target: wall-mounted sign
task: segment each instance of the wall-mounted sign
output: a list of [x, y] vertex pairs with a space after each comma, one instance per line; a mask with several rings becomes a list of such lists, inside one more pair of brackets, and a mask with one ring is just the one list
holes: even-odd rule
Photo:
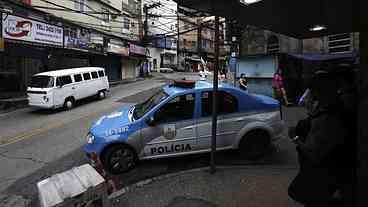
[[87, 50], [90, 48], [91, 36], [89, 32], [84, 29], [76, 28], [65, 28], [64, 34], [65, 32], [64, 42], [64, 46], [65, 48], [74, 49], [78, 49]]
[[146, 55], [146, 49], [144, 47], [136, 45], [131, 43], [129, 46], [129, 50], [131, 54], [132, 53], [142, 55]]
[[129, 56], [129, 48], [119, 45], [112, 43], [108, 43], [107, 53], [108, 52], [119, 54], [125, 56]]
[[32, 42], [46, 44], [58, 46], [63, 46], [63, 28], [33, 20], [25, 18], [7, 14], [3, 14], [2, 18], [3, 28], [2, 34], [5, 39], [9, 39], [16, 40]]
[[104, 52], [104, 48], [103, 46], [104, 42], [104, 38], [102, 34], [92, 33], [91, 34], [91, 40], [89, 50], [103, 53]]

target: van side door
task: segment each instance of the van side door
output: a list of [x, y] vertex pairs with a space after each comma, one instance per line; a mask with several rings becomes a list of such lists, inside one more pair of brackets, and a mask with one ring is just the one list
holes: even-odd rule
[[83, 93], [83, 79], [81, 74], [75, 74], [73, 75], [74, 81], [74, 85], [73, 83], [74, 90], [73, 88], [74, 92], [74, 96], [76, 100], [77, 100], [81, 99], [85, 97]]
[[60, 76], [56, 78], [56, 86], [54, 94], [54, 105], [57, 106], [63, 106], [64, 103], [66, 98], [71, 97], [71, 96], [74, 97], [73, 81], [70, 75], [66, 75], [64, 76]]
[[83, 72], [83, 77], [84, 81], [82, 85], [83, 85], [83, 90], [82, 90], [84, 97], [87, 97], [92, 95], [92, 91], [91, 86], [92, 85], [91, 74], [89, 72], [85, 72], [84, 74]]

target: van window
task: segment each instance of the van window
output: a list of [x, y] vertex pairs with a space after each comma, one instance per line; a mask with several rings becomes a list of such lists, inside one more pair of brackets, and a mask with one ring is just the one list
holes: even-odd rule
[[62, 76], [58, 78], [63, 85], [66, 85], [72, 83], [72, 81], [71, 76], [67, 75], [69, 76]]
[[97, 72], [91, 72], [92, 76], [93, 79], [97, 79], [98, 77], [98, 76]]
[[100, 70], [102, 71], [98, 71], [99, 78], [100, 77], [104, 77], [105, 75], [104, 76], [104, 71]]
[[82, 81], [82, 77], [81, 74], [75, 74], [74, 77], [75, 82], [81, 82]]
[[29, 85], [30, 87], [43, 88], [49, 88], [53, 87], [54, 83], [54, 78], [50, 76], [44, 76], [38, 75], [40, 76], [33, 76]]
[[90, 80], [91, 78], [90, 74], [88, 73], [84, 73], [83, 76], [84, 80]]

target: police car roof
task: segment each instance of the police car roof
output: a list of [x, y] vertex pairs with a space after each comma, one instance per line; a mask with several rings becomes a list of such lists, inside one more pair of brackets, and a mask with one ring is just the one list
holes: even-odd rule
[[[213, 83], [208, 81], [196, 81], [195, 86], [192, 88], [187, 88], [181, 87], [174, 85], [168, 85], [164, 87], [165, 92], [170, 95], [180, 93], [186, 91], [194, 90], [207, 89], [212, 89], [213, 87]], [[233, 86], [225, 83], [221, 83], [219, 82], [218, 88], [234, 88]]]

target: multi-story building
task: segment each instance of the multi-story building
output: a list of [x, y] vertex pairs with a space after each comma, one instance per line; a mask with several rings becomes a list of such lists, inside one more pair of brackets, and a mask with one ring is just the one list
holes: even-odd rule
[[148, 48], [150, 52], [151, 57], [149, 61], [152, 68], [155, 69], [162, 67], [166, 67], [177, 68], [177, 28], [178, 24], [177, 11], [177, 4], [173, 1], [168, 0], [163, 3], [158, 0], [144, 0], [143, 5], [143, 10], [147, 9], [147, 15], [143, 18], [147, 18], [147, 36]]
[[[206, 17], [192, 17], [180, 16], [179, 23], [179, 32], [180, 36], [179, 41], [179, 49], [180, 53], [179, 58], [179, 67], [183, 67], [187, 70], [197, 71], [199, 62], [200, 64], [200, 58], [201, 58], [208, 62], [209, 69], [212, 70], [214, 66], [215, 40], [214, 16]], [[224, 45], [225, 23], [225, 19], [221, 18], [220, 21], [219, 35], [220, 55], [220, 60], [225, 60], [225, 57], [229, 52]]]
[[6, 0], [0, 0], [0, 7], [2, 14], [2, 41], [6, 42], [2, 53], [0, 51], [0, 79], [1, 85], [0, 90], [7, 91], [24, 91], [30, 78], [34, 73], [65, 68], [88, 66], [99, 66], [105, 68], [110, 81], [116, 81], [135, 78], [139, 75], [139, 64], [146, 59], [147, 50], [139, 44], [143, 33], [141, 17], [141, 2], [137, 0], [20, 0], [13, 1]]

